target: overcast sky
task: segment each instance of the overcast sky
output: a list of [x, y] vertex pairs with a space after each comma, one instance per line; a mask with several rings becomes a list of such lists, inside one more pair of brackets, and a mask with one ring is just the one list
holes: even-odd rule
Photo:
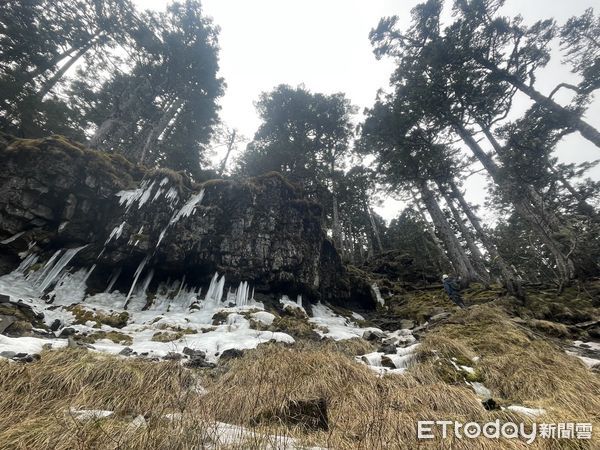
[[[383, 16], [398, 15], [402, 26], [406, 28], [410, 22], [410, 11], [420, 0], [203, 0], [204, 13], [212, 17], [220, 29], [220, 73], [227, 83], [226, 93], [221, 102], [221, 117], [228, 126], [236, 128], [250, 139], [260, 124], [253, 104], [261, 92], [270, 90], [278, 84], [285, 83], [294, 86], [302, 83], [311, 91], [327, 93], [344, 92], [361, 111], [373, 104], [377, 90], [387, 88], [394, 62], [388, 60], [375, 60], [367, 35]], [[529, 23], [542, 18], [554, 17], [560, 25], [573, 15], [579, 15], [590, 6], [598, 6], [598, 0], [507, 0], [503, 12], [508, 15], [521, 14]], [[570, 135], [559, 144], [557, 155], [563, 162], [581, 162], [600, 158], [600, 150], [577, 135]], [[573, 79], [568, 67], [561, 64], [558, 56], [538, 75], [537, 88], [547, 95], [558, 82]], [[481, 176], [473, 176], [466, 184], [468, 200], [481, 205], [485, 198], [485, 179]], [[390, 199], [376, 211], [387, 220], [395, 217], [402, 205]], [[600, 102], [596, 101], [589, 110], [587, 120], [595, 126], [600, 128]], [[161, 0], [136, 0], [140, 8], [163, 9], [168, 2]], [[515, 104], [515, 113], [521, 113], [528, 108], [528, 100], [520, 97]], [[600, 179], [600, 168], [596, 168], [592, 174], [593, 178]], [[484, 215], [492, 221], [494, 212], [488, 211]]]

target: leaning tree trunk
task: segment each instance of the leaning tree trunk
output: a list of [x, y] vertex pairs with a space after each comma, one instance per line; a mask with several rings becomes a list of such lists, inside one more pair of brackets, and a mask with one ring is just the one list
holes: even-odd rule
[[164, 112], [158, 122], [153, 125], [148, 134], [139, 153], [138, 162], [143, 163], [150, 149], [156, 142], [156, 141], [166, 129], [171, 121], [175, 116], [184, 102], [182, 98], [176, 98]]
[[438, 204], [433, 194], [429, 189], [425, 181], [421, 181], [419, 188], [423, 201], [444, 244], [453, 267], [455, 271], [460, 277], [464, 285], [468, 285], [469, 283], [478, 279], [478, 275], [472, 264]]
[[95, 45], [95, 37], [88, 42], [88, 43], [83, 46], [49, 79], [44, 83], [36, 95], [40, 100], [44, 98], [54, 87], [62, 78], [69, 69], [91, 48]]
[[220, 166], [218, 173], [219, 176], [222, 176], [224, 172], [231, 152], [235, 143], [236, 134], [236, 130], [234, 129], [227, 144], [227, 147], [226, 154]]
[[431, 226], [424, 213], [419, 201], [414, 193], [411, 189], [411, 194], [414, 202], [416, 210], [424, 224], [426, 232], [429, 234], [433, 242], [437, 248], [443, 260], [438, 260], [438, 268], [442, 273], [445, 267], [453, 266], [447, 255], [443, 244], [440, 240]]
[[[561, 245], [554, 237], [555, 233], [548, 221], [533, 208], [525, 196], [516, 196], [511, 191], [511, 199], [516, 211], [531, 227], [552, 254], [554, 258], [559, 275], [559, 284], [562, 286], [568, 284], [574, 276], [574, 265], [569, 255], [564, 252]], [[511, 190], [502, 179], [499, 175], [499, 168], [489, 155], [483, 150], [471, 135], [460, 122], [454, 122], [453, 127], [456, 132], [479, 160], [497, 185], [505, 189]]]
[[453, 195], [458, 201], [461, 208], [469, 220], [479, 239], [490, 256], [491, 262], [497, 266], [501, 275], [503, 283], [509, 293], [520, 299], [524, 299], [525, 295], [521, 283], [520, 278], [516, 272], [504, 259], [499, 253], [497, 247], [487, 233], [483, 228], [479, 219], [474, 212], [453, 180], [451, 180], [449, 184]]
[[[536, 211], [556, 232], [565, 226], [554, 212], [547, 208], [542, 196], [530, 185], [525, 185], [525, 195], [531, 204], [536, 210]], [[489, 127], [479, 124], [484, 134], [494, 149], [501, 159], [507, 156], [505, 148], [498, 142], [489, 128]]]
[[582, 136], [600, 148], [600, 131], [599, 131], [581, 118], [579, 114], [564, 107], [557, 103], [549, 97], [543, 95], [532, 86], [525, 83], [517, 77], [498, 67], [489, 61], [478, 57], [476, 61], [489, 70], [501, 79], [506, 81], [522, 92], [539, 105], [556, 114], [563, 118], [564, 123], [579, 131]]
[[446, 191], [439, 183], [436, 183], [440, 192], [449, 208], [456, 223], [459, 228], [460, 232], [463, 237], [472, 256], [473, 260], [473, 265], [479, 276], [479, 278], [485, 286], [489, 287], [491, 279], [485, 265], [485, 259], [476, 243], [473, 235], [464, 222], [459, 212]]

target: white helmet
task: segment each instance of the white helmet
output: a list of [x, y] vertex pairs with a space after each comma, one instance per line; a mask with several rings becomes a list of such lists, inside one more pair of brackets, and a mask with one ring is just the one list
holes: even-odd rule
[[445, 273], [442, 277], [442, 280], [445, 280], [449, 278], [450, 277], [446, 274]]

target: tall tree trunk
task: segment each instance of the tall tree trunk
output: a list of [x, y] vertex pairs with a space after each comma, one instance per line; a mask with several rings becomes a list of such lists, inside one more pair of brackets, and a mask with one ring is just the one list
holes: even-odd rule
[[474, 212], [453, 180], [449, 182], [453, 197], [457, 199], [462, 209], [489, 255], [491, 262], [497, 266], [501, 275], [503, 283], [509, 293], [520, 299], [524, 299], [525, 295], [518, 275], [514, 269], [509, 265], [499, 253], [497, 247], [487, 233], [483, 228], [479, 219]]
[[159, 120], [153, 125], [148, 134], [139, 153], [138, 162], [143, 163], [150, 149], [156, 142], [156, 141], [165, 130], [171, 121], [175, 116], [184, 102], [182, 98], [176, 98], [166, 109]]
[[62, 78], [65, 74], [87, 51], [94, 46], [96, 42], [95, 39], [90, 39], [90, 41], [79, 49], [68, 61], [63, 64], [57, 72], [41, 86], [40, 90], [35, 94], [40, 100], [44, 98], [54, 87]]
[[226, 167], [228, 159], [235, 143], [236, 134], [236, 130], [234, 129], [227, 144], [227, 149], [226, 154], [222, 162], [221, 163], [218, 173], [219, 176], [222, 176]]
[[517, 77], [502, 69], [497, 66], [483, 57], [475, 57], [476, 61], [500, 78], [506, 81], [525, 94], [535, 102], [563, 118], [564, 123], [579, 131], [582, 136], [600, 148], [600, 131], [599, 131], [581, 118], [579, 114], [564, 107], [557, 103], [549, 97], [543, 95], [532, 86], [528, 85]]
[[411, 189], [411, 194], [413, 199], [416, 210], [424, 224], [426, 232], [429, 234], [433, 242], [436, 246], [443, 261], [438, 259], [438, 268], [442, 273], [445, 269], [445, 267], [451, 267], [452, 264], [447, 255], [443, 244], [440, 240], [431, 226], [424, 213], [420, 202], [414, 192]]
[[366, 212], [369, 218], [370, 223], [375, 244], [377, 245], [377, 253], [383, 253], [383, 248], [379, 231], [374, 218], [372, 210], [367, 203], [366, 205]]
[[81, 46], [77, 47], [74, 46], [63, 52], [54, 56], [51, 60], [42, 65], [38, 66], [33, 70], [31, 72], [27, 72], [25, 67], [21, 66], [21, 72], [26, 74], [28, 79], [25, 81], [30, 83], [37, 77], [43, 74], [49, 70], [55, 67], [65, 58], [69, 56], [76, 51], [81, 48]]
[[365, 233], [364, 238], [366, 239], [367, 249], [367, 256], [368, 258], [372, 258], [374, 255], [374, 248], [372, 240], [372, 238], [369, 233]]
[[[527, 222], [553, 255], [559, 275], [559, 284], [562, 286], [568, 284], [574, 275], [574, 265], [569, 255], [564, 252], [559, 242], [553, 237], [554, 231], [548, 222], [532, 206], [527, 199], [528, 196], [518, 196], [511, 192], [511, 199], [517, 213]], [[461, 123], [457, 121], [453, 124], [453, 128], [486, 169], [496, 184], [502, 188], [512, 190], [510, 186], [506, 186], [506, 182], [499, 176], [499, 168], [489, 155], [483, 150]]]
[[466, 285], [479, 278], [472, 264], [438, 204], [433, 194], [429, 189], [425, 181], [422, 181], [418, 187], [422, 197], [423, 201], [444, 244], [453, 267], [455, 271], [461, 278], [461, 283]]
[[464, 222], [459, 212], [447, 192], [441, 184], [436, 182], [438, 188], [450, 210], [463, 238], [465, 241], [473, 259], [473, 265], [477, 272], [481, 281], [487, 286], [489, 287], [490, 281], [490, 276], [485, 265], [485, 259], [476, 243], [473, 235]]
[[333, 160], [330, 163], [330, 175], [332, 195], [332, 234], [333, 240], [337, 248], [341, 248], [341, 232], [338, 207], [337, 188], [335, 181], [335, 164]]
[[348, 228], [348, 239], [349, 245], [350, 261], [353, 265], [355, 262], [355, 256], [356, 258], [355, 251], [355, 244], [352, 225], [353, 224], [349, 223]]

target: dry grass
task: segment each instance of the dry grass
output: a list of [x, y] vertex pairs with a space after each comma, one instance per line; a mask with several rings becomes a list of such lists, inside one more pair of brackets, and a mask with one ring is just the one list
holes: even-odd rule
[[[471, 360], [468, 365], [476, 368], [484, 383], [492, 392], [496, 400], [503, 404], [518, 404], [546, 409], [549, 416], [557, 422], [564, 421], [594, 422], [600, 428], [600, 378], [586, 367], [578, 358], [568, 355], [558, 346], [529, 332], [524, 328], [510, 320], [500, 309], [487, 306], [478, 306], [466, 311], [462, 311], [427, 335], [419, 351], [419, 357], [424, 362], [413, 370], [415, 376], [422, 381], [430, 382], [437, 377], [446, 381], [464, 382], [464, 377], [448, 381], [447, 367], [439, 362], [453, 358], [459, 363]], [[476, 363], [472, 361], [472, 356], [480, 356]], [[436, 355], [442, 359], [435, 361]]]
[[[457, 364], [473, 366], [501, 404], [515, 403], [547, 409], [549, 415], [539, 420], [549, 422], [593, 421], [596, 431], [600, 426], [600, 382], [597, 376], [549, 342], [539, 338], [516, 325], [498, 308], [478, 306], [459, 313], [429, 332], [417, 355], [418, 364], [406, 374], [379, 378], [365, 366], [355, 362], [353, 356], [374, 350], [372, 344], [359, 339], [342, 342], [300, 342], [294, 346], [266, 344], [212, 370], [197, 371], [183, 368], [178, 362], [129, 359], [76, 350], [43, 352], [40, 361], [29, 364], [0, 363], [0, 441], [5, 447], [21, 449], [42, 448], [154, 449], [205, 448], [212, 442], [210, 424], [217, 421], [244, 426], [260, 434], [222, 448], [265, 448], [268, 439], [264, 435], [293, 436], [303, 444], [342, 449], [436, 448], [477, 449], [526, 449], [593, 448], [588, 441], [575, 442], [538, 440], [532, 446], [517, 440], [437, 440], [430, 442], [417, 441], [416, 430], [417, 420], [502, 421], [530, 422], [509, 411], [486, 411], [480, 401], [465, 383], [465, 376], [448, 362], [452, 357]], [[329, 430], [316, 430], [301, 422], [289, 423], [285, 420], [292, 406], [320, 399], [327, 403]], [[69, 412], [70, 408], [111, 410], [116, 414], [106, 419], [84, 422], [75, 420]], [[130, 428], [131, 419], [141, 414], [147, 419], [147, 427], [136, 430]], [[170, 421], [165, 419], [166, 413], [181, 413], [180, 419]], [[203, 396], [194, 388], [203, 385], [209, 392]]]

